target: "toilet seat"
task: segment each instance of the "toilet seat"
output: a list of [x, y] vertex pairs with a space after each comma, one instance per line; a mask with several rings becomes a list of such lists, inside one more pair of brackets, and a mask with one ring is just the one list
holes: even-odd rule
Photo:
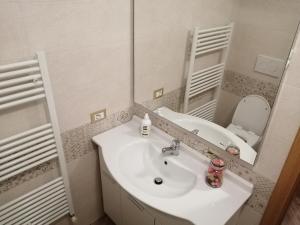
[[252, 147], [256, 146], [259, 142], [260, 140], [260, 136], [256, 135], [255, 133], [251, 131], [247, 131], [245, 130], [240, 126], [232, 124], [231, 124], [226, 128], [230, 131], [243, 140], [249, 145]]
[[270, 113], [271, 109], [269, 104], [267, 100], [261, 96], [257, 95], [249, 95], [244, 98], [239, 102], [232, 119], [232, 124], [236, 125], [241, 126], [244, 130], [251, 131], [260, 136], [262, 136], [268, 120]]
[[267, 100], [261, 96], [257, 95], [250, 95], [245, 97], [239, 102], [232, 119], [231, 124], [226, 128], [242, 139], [244, 139], [250, 146], [254, 147], [260, 140], [260, 136], [262, 136], [268, 120], [270, 114], [271, 108]]

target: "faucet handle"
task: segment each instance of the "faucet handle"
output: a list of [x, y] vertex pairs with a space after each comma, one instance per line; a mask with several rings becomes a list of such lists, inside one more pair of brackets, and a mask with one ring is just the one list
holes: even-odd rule
[[174, 149], [178, 149], [180, 146], [180, 140], [178, 139], [173, 139], [171, 145]]

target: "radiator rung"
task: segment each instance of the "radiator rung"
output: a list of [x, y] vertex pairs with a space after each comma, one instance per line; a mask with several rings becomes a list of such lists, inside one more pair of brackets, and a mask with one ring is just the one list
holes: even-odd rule
[[4, 152], [4, 151], [23, 144], [28, 143], [32, 141], [35, 141], [32, 143], [36, 144], [39, 139], [40, 138], [45, 136], [49, 138], [53, 137], [53, 133], [52, 129], [48, 128], [49, 129], [43, 130], [38, 132], [27, 136], [14, 141], [5, 145], [0, 146], [0, 152]]
[[27, 223], [40, 225], [49, 224], [52, 220], [56, 220], [62, 216], [69, 213], [68, 204], [64, 184], [61, 177], [56, 179], [12, 201], [0, 207], [0, 224], [11, 225], [22, 225]]
[[33, 67], [29, 68], [21, 69], [18, 70], [6, 72], [0, 73], [0, 80], [5, 79], [9, 79], [20, 76], [25, 75], [26, 75], [38, 72], [40, 71], [39, 67]]
[[[42, 102], [49, 122], [46, 124], [25, 131], [0, 140], [0, 182], [7, 181], [11, 178], [20, 174], [55, 159], [59, 162], [60, 177], [20, 197], [0, 206], [0, 225], [26, 225], [30, 224], [47, 225], [68, 213], [73, 216], [75, 215], [67, 168], [61, 137], [50, 80], [48, 72], [46, 56], [44, 52], [37, 52], [34, 59], [4, 65], [0, 65], [0, 109], [1, 113], [6, 113], [6, 109], [15, 110], [17, 106], [24, 106], [28, 103]], [[31, 107], [33, 104], [27, 104]]]
[[39, 63], [38, 60], [34, 59], [35, 60], [29, 60], [21, 62], [14, 63], [6, 65], [4, 65], [0, 66], [0, 72], [6, 72], [10, 70], [11, 70], [15, 69], [14, 70], [25, 67], [33, 66], [38, 64]]
[[40, 131], [51, 127], [51, 125], [52, 124], [48, 123], [47, 124], [37, 127], [21, 133], [16, 135], [11, 136], [2, 140], [0, 140], [0, 145], [4, 145], [10, 142], [11, 142], [15, 141], [19, 139], [27, 136]]
[[1, 161], [2, 163], [6, 163], [7, 162], [23, 156], [24, 155], [29, 154], [37, 150], [46, 148], [51, 149], [56, 147], [54, 139], [51, 139], [49, 140], [25, 149], [25, 150], [20, 151], [13, 154], [9, 154], [8, 156], [2, 158]]

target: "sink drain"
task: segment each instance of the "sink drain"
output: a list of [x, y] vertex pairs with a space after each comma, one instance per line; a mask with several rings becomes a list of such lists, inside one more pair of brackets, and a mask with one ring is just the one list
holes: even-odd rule
[[157, 178], [154, 178], [154, 183], [157, 185], [161, 185], [163, 183], [163, 179], [159, 177], [155, 177]]

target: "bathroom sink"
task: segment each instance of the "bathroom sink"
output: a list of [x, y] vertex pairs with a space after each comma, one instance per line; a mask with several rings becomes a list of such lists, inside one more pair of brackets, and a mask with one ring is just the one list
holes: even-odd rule
[[255, 150], [242, 139], [227, 129], [212, 122], [196, 117], [181, 113], [174, 112], [166, 107], [162, 107], [156, 111], [159, 115], [166, 118], [176, 124], [190, 131], [197, 131], [197, 135], [202, 138], [211, 143], [217, 146], [221, 149], [225, 150], [227, 146], [232, 145], [238, 146], [240, 150], [240, 158], [245, 161], [252, 165], [254, 164], [257, 154]]
[[131, 121], [94, 137], [93, 140], [99, 147], [99, 154], [102, 154], [105, 165], [113, 179], [128, 193], [143, 203], [155, 209], [167, 214], [184, 219], [191, 222], [196, 225], [224, 225], [242, 206], [250, 196], [253, 190], [253, 185], [238, 176], [227, 170], [225, 171], [223, 184], [221, 188], [214, 189], [206, 184], [205, 176], [210, 160], [204, 156], [181, 142], [178, 156], [162, 154], [162, 148], [169, 146], [174, 138], [152, 126], [151, 135], [147, 137], [140, 136], [139, 129], [142, 120], [134, 116]]
[[178, 197], [187, 193], [196, 185], [196, 174], [182, 167], [171, 158], [173, 157], [166, 157], [160, 152], [163, 147], [160, 143], [152, 142], [146, 139], [143, 139], [126, 145], [124, 147], [117, 156], [119, 164], [120, 173], [127, 178], [134, 185], [150, 195], [167, 198], [171, 198]]

